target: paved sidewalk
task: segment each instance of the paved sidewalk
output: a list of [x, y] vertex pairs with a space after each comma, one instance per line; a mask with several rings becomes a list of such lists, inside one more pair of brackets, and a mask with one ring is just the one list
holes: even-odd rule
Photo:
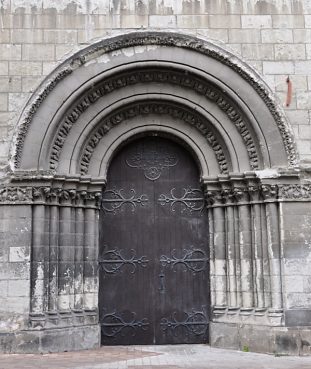
[[24, 355], [15, 354], [7, 355], [0, 355], [0, 369], [28, 369], [32, 368], [41, 369], [136, 369], [182, 369], [186, 368], [191, 369], [311, 369], [311, 357], [277, 357], [269, 355], [249, 353], [227, 350], [211, 348], [206, 345], [175, 345], [173, 346], [125, 346], [105, 347], [95, 350], [54, 354], [34, 355], [30, 354]]

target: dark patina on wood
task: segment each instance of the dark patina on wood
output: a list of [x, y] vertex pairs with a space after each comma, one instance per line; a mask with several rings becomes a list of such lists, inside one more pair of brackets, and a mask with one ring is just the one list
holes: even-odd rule
[[117, 154], [110, 167], [106, 189], [103, 195], [101, 210], [99, 267], [100, 290], [99, 295], [99, 311], [103, 344], [156, 344], [179, 343], [204, 343], [208, 341], [209, 305], [209, 278], [208, 219], [204, 203], [204, 197], [200, 186], [198, 169], [190, 153], [182, 147], [166, 138], [154, 137], [148, 137], [131, 142]]

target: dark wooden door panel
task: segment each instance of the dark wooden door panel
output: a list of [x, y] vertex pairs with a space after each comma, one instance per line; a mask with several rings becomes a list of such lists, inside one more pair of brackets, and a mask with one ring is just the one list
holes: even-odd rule
[[136, 141], [123, 148], [114, 159], [109, 170], [108, 184], [103, 196], [101, 215], [99, 267], [100, 290], [99, 295], [99, 309], [103, 344], [154, 344], [177, 343], [200, 343], [208, 341], [209, 299], [208, 220], [199, 183], [199, 174], [193, 159], [185, 149], [167, 139], [152, 137]]

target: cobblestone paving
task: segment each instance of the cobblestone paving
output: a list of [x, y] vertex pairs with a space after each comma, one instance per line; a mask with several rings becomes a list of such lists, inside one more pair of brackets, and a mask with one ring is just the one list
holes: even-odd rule
[[277, 357], [269, 355], [241, 352], [211, 348], [205, 345], [176, 345], [172, 346], [128, 346], [102, 347], [96, 350], [74, 352], [66, 353], [38, 355], [29, 354], [19, 355], [21, 354], [0, 355], [0, 369], [27, 369], [31, 368], [42, 369], [159, 369], [271, 369], [311, 369], [311, 357]]

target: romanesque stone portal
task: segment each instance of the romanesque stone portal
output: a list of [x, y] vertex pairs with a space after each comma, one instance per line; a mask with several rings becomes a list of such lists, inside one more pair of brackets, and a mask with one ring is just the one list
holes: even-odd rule
[[99, 251], [99, 315], [103, 344], [160, 344], [183, 343], [208, 343], [208, 332], [210, 305], [209, 259], [209, 247], [208, 220], [204, 196], [199, 180], [199, 173], [195, 163], [188, 152], [170, 140], [158, 137], [146, 137], [133, 142], [122, 150], [113, 161], [109, 169], [106, 188], [102, 197]]
[[[30, 292], [24, 299], [23, 312], [11, 317], [9, 310], [4, 313], [10, 327], [0, 338], [3, 351], [42, 352], [96, 347], [102, 342], [108, 343], [129, 330], [147, 342], [190, 342], [191, 331], [195, 342], [209, 340], [213, 346], [281, 353], [308, 353], [311, 340], [309, 295], [310, 283], [309, 243], [296, 242], [300, 235], [298, 227], [309, 230], [311, 189], [307, 171], [297, 167], [298, 158], [291, 130], [282, 110], [261, 78], [241, 60], [214, 44], [194, 37], [175, 33], [135, 32], [99, 41], [73, 55], [52, 72], [34, 93], [22, 114], [12, 143], [10, 167], [1, 181], [0, 196], [5, 249], [10, 258], [2, 267], [9, 271], [10, 280], [22, 279], [22, 289]], [[129, 282], [142, 282], [139, 273], [149, 273], [149, 281], [159, 286], [149, 289], [146, 308], [157, 304], [158, 312], [149, 314], [127, 303]], [[155, 157], [149, 150], [146, 165], [144, 144], [156, 136], [159, 143], [170, 138], [174, 143], [165, 146], [173, 150], [163, 164], [154, 165]], [[154, 254], [150, 254], [143, 239], [130, 251], [138, 234], [146, 238], [143, 232], [123, 233], [124, 228], [140, 224], [140, 219], [159, 230], [149, 236]], [[122, 177], [114, 166], [126, 151], [135, 150], [123, 162]], [[186, 285], [185, 295], [173, 295], [176, 278]], [[129, 273], [128, 286], [124, 286], [120, 276]], [[159, 331], [147, 338], [148, 327]], [[299, 291], [295, 291], [295, 282], [300, 280]], [[112, 219], [124, 222], [117, 227]], [[126, 185], [131, 176], [137, 181]], [[161, 159], [166, 151], [160, 148]]]

